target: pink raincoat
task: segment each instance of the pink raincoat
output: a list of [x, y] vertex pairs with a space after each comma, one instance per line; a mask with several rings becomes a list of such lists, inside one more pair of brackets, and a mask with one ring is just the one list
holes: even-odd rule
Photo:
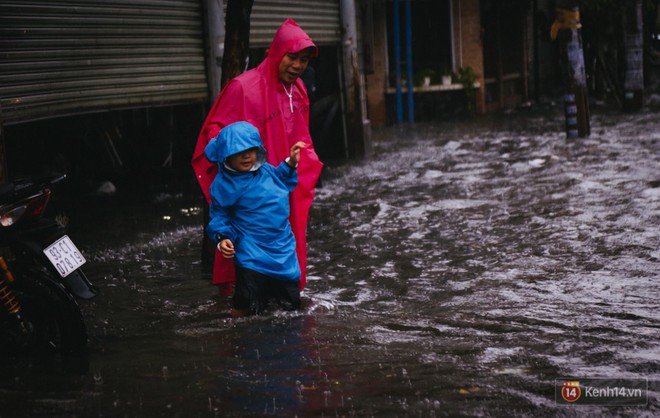
[[[309, 101], [303, 82], [298, 78], [292, 86], [292, 102], [279, 79], [279, 64], [286, 53], [296, 53], [310, 47], [315, 49], [313, 56], [317, 54], [316, 46], [305, 32], [291, 19], [287, 19], [276, 32], [267, 56], [257, 67], [234, 78], [223, 88], [207, 117], [199, 135], [192, 161], [192, 165], [206, 199], [210, 202], [209, 190], [217, 172], [217, 166], [206, 159], [204, 151], [207, 144], [223, 127], [238, 121], [248, 121], [259, 129], [263, 144], [267, 151], [267, 162], [276, 166], [289, 155], [291, 146], [298, 141], [306, 142], [306, 147], [302, 150], [298, 169], [299, 184], [290, 196], [290, 222], [296, 241], [296, 250], [301, 272], [300, 290], [306, 286], [306, 230], [309, 210], [313, 200], [315, 187], [323, 165], [315, 152], [309, 130]], [[216, 249], [213, 277], [213, 284], [225, 285], [235, 280], [233, 263], [226, 261]]]

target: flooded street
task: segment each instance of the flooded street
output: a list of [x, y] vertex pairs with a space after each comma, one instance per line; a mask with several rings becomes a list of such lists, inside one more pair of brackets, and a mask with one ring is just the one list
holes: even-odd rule
[[[169, 417], [323, 416], [390, 417], [562, 417], [595, 416], [651, 417], [660, 415], [660, 289], [660, 117], [650, 112], [631, 115], [601, 111], [592, 114], [590, 139], [566, 141], [562, 116], [555, 108], [544, 117], [523, 111], [470, 121], [427, 123], [374, 131], [374, 155], [368, 159], [327, 168], [310, 215], [308, 235], [308, 285], [303, 294], [305, 311], [233, 320], [228, 316], [229, 298], [219, 296], [199, 260], [203, 215], [198, 201], [167, 194], [145, 202], [95, 202], [91, 208], [69, 210], [70, 234], [88, 260], [85, 272], [101, 292], [93, 301], [81, 302], [90, 334], [89, 370], [76, 372], [21, 359], [3, 363], [0, 381], [0, 416]], [[649, 379], [648, 405], [631, 407], [556, 405], [554, 381], [569, 378]]]

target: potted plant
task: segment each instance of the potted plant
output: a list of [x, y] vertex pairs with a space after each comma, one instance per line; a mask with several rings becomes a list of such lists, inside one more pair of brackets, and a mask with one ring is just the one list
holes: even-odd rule
[[422, 86], [427, 87], [431, 85], [432, 81], [435, 77], [436, 73], [433, 69], [429, 68], [424, 68], [414, 74], [414, 82], [416, 86]]
[[453, 73], [451, 67], [445, 64], [442, 68], [441, 75], [442, 84], [446, 86], [446, 85], [450, 85], [452, 83]]
[[457, 82], [462, 85], [466, 96], [468, 109], [470, 112], [474, 111], [476, 95], [476, 88], [475, 84], [478, 78], [476, 73], [474, 71], [469, 65], [465, 67], [461, 67], [457, 72], [456, 78]]

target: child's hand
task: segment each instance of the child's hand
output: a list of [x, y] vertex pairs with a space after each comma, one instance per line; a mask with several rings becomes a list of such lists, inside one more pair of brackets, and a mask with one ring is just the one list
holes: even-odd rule
[[290, 166], [295, 167], [298, 163], [300, 159], [300, 150], [306, 146], [306, 144], [302, 141], [298, 142], [292, 146], [290, 153], [290, 157], [289, 162]]
[[223, 240], [219, 242], [218, 247], [224, 258], [230, 259], [234, 257], [235, 252], [233, 243], [228, 239], [223, 239]]

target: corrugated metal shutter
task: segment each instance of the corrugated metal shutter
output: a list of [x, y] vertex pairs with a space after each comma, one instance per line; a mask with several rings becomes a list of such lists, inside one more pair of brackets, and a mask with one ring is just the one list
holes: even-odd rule
[[75, 0], [65, 1], [43, 0], [0, 0], [0, 98], [1, 114], [5, 124], [56, 116], [120, 108], [192, 102], [207, 99], [208, 93], [204, 57], [203, 20], [200, 0]]
[[341, 42], [341, 26], [339, 4], [339, 0], [255, 0], [251, 11], [250, 42], [251, 47], [269, 47], [277, 28], [288, 18], [292, 18], [301, 26], [317, 45], [335, 45]]

